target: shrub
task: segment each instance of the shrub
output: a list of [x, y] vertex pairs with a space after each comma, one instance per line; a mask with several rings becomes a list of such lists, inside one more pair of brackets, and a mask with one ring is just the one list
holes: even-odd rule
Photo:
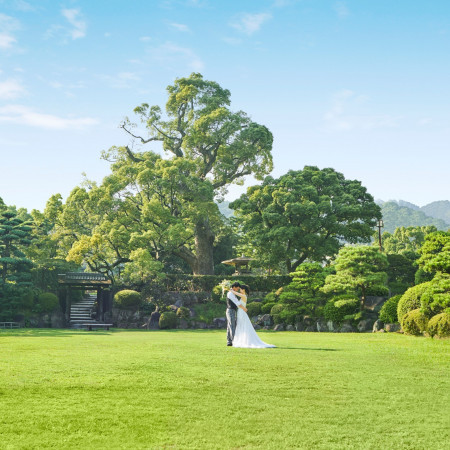
[[421, 307], [421, 298], [423, 294], [429, 286], [430, 282], [426, 282], [410, 288], [404, 293], [399, 301], [397, 308], [397, 314], [398, 322], [403, 325], [402, 319], [408, 312]]
[[275, 304], [278, 300], [278, 298], [275, 292], [271, 292], [267, 294], [263, 300], [263, 302], [264, 304], [271, 303]]
[[432, 273], [426, 272], [421, 268], [420, 268], [416, 271], [415, 276], [415, 285], [418, 285], [432, 280], [435, 274], [434, 272]]
[[249, 317], [253, 317], [259, 315], [261, 312], [261, 303], [257, 302], [250, 302], [252, 303], [248, 303], [246, 307], [247, 307], [248, 310], [247, 313]]
[[270, 314], [273, 306], [277, 304], [276, 303], [268, 302], [270, 303], [266, 303], [261, 306], [261, 314]]
[[160, 329], [171, 329], [176, 328], [177, 324], [177, 315], [173, 312], [169, 311], [161, 314], [159, 321], [159, 325]]
[[59, 302], [58, 298], [55, 294], [47, 292], [48, 293], [43, 293], [38, 296], [36, 310], [37, 308], [38, 312], [47, 313], [51, 312], [55, 310], [59, 304]]
[[355, 297], [343, 296], [339, 296], [332, 299], [327, 302], [323, 309], [323, 315], [326, 320], [330, 320], [334, 322], [340, 323], [347, 319], [353, 319], [358, 312], [360, 308], [360, 303], [359, 299]]
[[275, 324], [279, 324], [284, 322], [283, 321], [280, 315], [280, 314], [283, 310], [285, 307], [284, 305], [280, 304], [275, 304], [272, 308], [270, 312], [270, 316], [271, 315], [273, 319]]
[[421, 303], [422, 311], [430, 317], [440, 313], [444, 311], [448, 308], [450, 308], [450, 274], [438, 273], [430, 283], [429, 281], [429, 287], [423, 294], [421, 298]]
[[450, 313], [445, 312], [440, 314], [433, 316], [428, 323], [427, 331], [432, 338], [436, 335], [440, 337], [450, 337]]
[[122, 309], [138, 309], [142, 304], [142, 297], [140, 293], [132, 290], [123, 290], [116, 293], [114, 297], [115, 302], [118, 307]]
[[176, 313], [178, 317], [178, 318], [188, 320], [190, 317], [190, 312], [189, 308], [185, 307], [181, 306], [183, 307], [179, 307]]
[[399, 301], [403, 295], [395, 295], [387, 300], [382, 306], [379, 314], [379, 318], [382, 322], [387, 323], [397, 323], [397, 310]]
[[427, 328], [428, 320], [426, 316], [422, 313], [420, 309], [415, 309], [410, 311], [405, 315], [403, 317], [402, 323], [402, 327], [405, 333], [413, 335], [421, 335]]

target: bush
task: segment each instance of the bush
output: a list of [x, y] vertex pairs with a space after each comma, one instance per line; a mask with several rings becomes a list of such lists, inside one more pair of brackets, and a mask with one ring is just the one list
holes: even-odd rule
[[188, 320], [190, 317], [190, 312], [189, 308], [185, 307], [181, 306], [183, 307], [179, 307], [176, 313], [178, 317], [178, 318]]
[[330, 320], [337, 323], [340, 323], [347, 319], [353, 319], [358, 312], [360, 308], [360, 302], [358, 298], [345, 296], [339, 296], [332, 299], [327, 302], [323, 309], [323, 315], [326, 320]]
[[283, 321], [280, 315], [280, 313], [284, 310], [285, 306], [281, 304], [275, 304], [272, 308], [270, 312], [270, 316], [271, 315], [273, 319], [275, 324], [279, 324], [284, 322]]
[[403, 318], [402, 323], [402, 327], [405, 333], [413, 335], [420, 335], [427, 329], [428, 321], [427, 317], [422, 313], [420, 309], [415, 309], [408, 312]]
[[397, 308], [397, 314], [398, 322], [403, 325], [402, 318], [409, 312], [416, 309], [421, 307], [421, 298], [424, 292], [428, 289], [430, 282], [426, 282], [410, 288], [404, 293], [399, 301]]
[[450, 337], [450, 313], [445, 312], [440, 314], [433, 316], [428, 323], [427, 331], [432, 338], [436, 335], [440, 337]]
[[248, 303], [247, 306], [246, 306], [248, 310], [247, 313], [249, 317], [253, 317], [259, 315], [261, 312], [261, 303], [259, 302], [250, 302], [252, 303]]
[[169, 311], [161, 314], [159, 321], [159, 325], [160, 329], [171, 329], [176, 328], [177, 324], [177, 315], [173, 312]]
[[398, 318], [397, 313], [398, 304], [402, 296], [403, 295], [397, 295], [388, 299], [382, 306], [379, 314], [379, 318], [382, 322], [387, 323], [396, 323]]
[[445, 311], [448, 308], [450, 308], [450, 274], [438, 273], [430, 283], [429, 281], [429, 287], [423, 294], [421, 298], [421, 303], [422, 311], [430, 317]]
[[38, 296], [36, 308], [38, 312], [44, 313], [48, 313], [53, 311], [57, 308], [59, 304], [59, 300], [57, 296], [55, 294], [47, 292], [48, 293], [43, 293]]
[[122, 309], [138, 309], [142, 304], [142, 297], [140, 293], [136, 291], [130, 290], [123, 290], [116, 293], [114, 297], [114, 300], [117, 306]]
[[261, 306], [261, 314], [269, 314], [271, 313], [271, 309], [276, 305], [276, 303], [268, 302], [270, 303], [266, 303]]

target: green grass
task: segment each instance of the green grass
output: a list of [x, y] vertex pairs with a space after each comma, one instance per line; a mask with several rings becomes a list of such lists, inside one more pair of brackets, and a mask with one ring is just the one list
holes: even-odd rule
[[276, 344], [279, 348], [255, 350], [225, 347], [225, 331], [120, 331], [34, 330], [0, 331], [0, 449], [82, 448], [139, 449], [167, 448], [268, 449], [369, 449], [390, 448], [413, 449], [449, 449], [450, 341], [416, 338], [395, 334], [260, 333], [265, 341]]

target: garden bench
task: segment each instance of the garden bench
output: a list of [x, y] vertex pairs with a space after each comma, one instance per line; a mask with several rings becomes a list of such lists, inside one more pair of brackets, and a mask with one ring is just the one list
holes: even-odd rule
[[0, 328], [11, 328], [9, 329], [16, 328], [20, 328], [20, 323], [16, 322], [0, 322]]
[[94, 327], [95, 328], [100, 328], [104, 329], [109, 330], [109, 328], [113, 326], [113, 324], [103, 324], [91, 323], [87, 323], [82, 325], [88, 328], [87, 329], [88, 331], [92, 331]]

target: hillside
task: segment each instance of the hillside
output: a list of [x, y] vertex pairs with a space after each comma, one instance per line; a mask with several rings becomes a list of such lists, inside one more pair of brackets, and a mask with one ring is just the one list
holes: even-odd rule
[[440, 201], [436, 201], [422, 207], [421, 210], [422, 211], [429, 216], [434, 217], [440, 219], [444, 221], [448, 224], [450, 224], [450, 201], [446, 200], [442, 200]]

